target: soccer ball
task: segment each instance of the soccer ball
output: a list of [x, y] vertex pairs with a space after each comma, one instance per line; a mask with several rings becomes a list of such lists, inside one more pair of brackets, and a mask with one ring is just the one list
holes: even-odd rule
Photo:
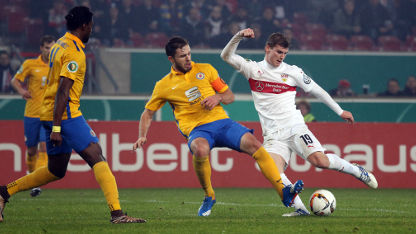
[[322, 189], [314, 192], [312, 194], [309, 200], [310, 208], [312, 212], [313, 213], [318, 216], [327, 216], [333, 213], [336, 207], [336, 200], [334, 196], [331, 192], [327, 190]]

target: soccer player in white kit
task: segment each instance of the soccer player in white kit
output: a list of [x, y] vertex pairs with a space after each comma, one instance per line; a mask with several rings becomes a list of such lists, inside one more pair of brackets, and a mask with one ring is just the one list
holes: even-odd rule
[[[253, 29], [247, 28], [235, 34], [221, 53], [221, 58], [228, 63], [248, 79], [256, 109], [258, 113], [263, 131], [264, 147], [274, 159], [279, 171], [284, 172], [288, 165], [291, 153], [294, 152], [315, 166], [321, 168], [334, 170], [352, 175], [370, 187], [375, 189], [379, 186], [373, 174], [356, 164], [351, 163], [334, 154], [324, 153], [324, 149], [305, 123], [300, 111], [296, 109], [295, 100], [297, 86], [319, 99], [342, 118], [350, 123], [354, 122], [353, 115], [348, 111], [344, 110], [331, 98], [329, 94], [316, 83], [297, 66], [282, 62], [288, 53], [289, 43], [281, 33], [274, 33], [269, 36], [265, 46], [265, 57], [263, 61], [258, 62], [247, 60], [235, 53], [239, 43], [244, 38], [254, 38]], [[310, 214], [298, 196], [294, 200], [295, 212], [282, 215], [288, 217], [306, 215]], [[292, 184], [286, 175], [282, 172], [281, 177], [285, 185]]]

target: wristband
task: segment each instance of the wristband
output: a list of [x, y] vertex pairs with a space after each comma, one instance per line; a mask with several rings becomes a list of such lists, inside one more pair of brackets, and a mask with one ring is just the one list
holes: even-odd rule
[[52, 128], [52, 132], [55, 132], [60, 133], [61, 131], [61, 126], [53, 126]]

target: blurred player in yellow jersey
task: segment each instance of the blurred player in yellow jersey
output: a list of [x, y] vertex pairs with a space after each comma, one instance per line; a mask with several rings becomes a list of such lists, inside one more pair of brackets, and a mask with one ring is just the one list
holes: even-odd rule
[[[27, 147], [26, 165], [30, 174], [36, 169], [47, 165], [46, 140], [45, 131], [40, 120], [40, 110], [46, 85], [49, 68], [49, 53], [51, 48], [55, 42], [55, 37], [48, 35], [44, 35], [40, 41], [40, 48], [41, 54], [35, 59], [28, 59], [24, 61], [11, 82], [15, 90], [26, 100], [26, 104], [24, 116], [24, 123], [25, 143]], [[41, 188], [33, 188], [31, 192], [32, 197], [38, 196], [41, 192]], [[25, 81], [27, 85], [25, 86]]]
[[[42, 185], [60, 179], [65, 176], [69, 160], [73, 149], [84, 159], [93, 170], [95, 177], [103, 192], [110, 210], [112, 223], [140, 223], [147, 222], [143, 219], [130, 217], [124, 214], [121, 209], [116, 181], [104, 157], [96, 136], [85, 120], [80, 110], [80, 101], [86, 70], [86, 58], [84, 52], [85, 45], [88, 41], [93, 27], [93, 14], [88, 7], [79, 6], [71, 9], [65, 18], [68, 32], [56, 42], [51, 49], [49, 66], [48, 81], [41, 109], [40, 118], [46, 132], [46, 142], [49, 162], [47, 167], [42, 167], [29, 174], [14, 181], [5, 186], [0, 186], [0, 213], [3, 214], [4, 207], [10, 196], [18, 192]], [[0, 215], [0, 223], [3, 219], [3, 215]]]
[[284, 187], [277, 167], [271, 157], [252, 133], [253, 131], [230, 119], [225, 112], [220, 103], [229, 104], [234, 101], [234, 95], [227, 85], [219, 76], [217, 71], [209, 64], [191, 62], [191, 49], [186, 39], [179, 37], [172, 37], [165, 46], [166, 54], [172, 65], [170, 73], [157, 82], [154, 88], [152, 96], [141, 115], [139, 127], [139, 137], [133, 146], [133, 150], [140, 148], [147, 142], [146, 136], [155, 112], [168, 102], [172, 107], [179, 130], [188, 139], [188, 145], [193, 155], [193, 163], [196, 174], [205, 193], [205, 198], [198, 211], [198, 216], [210, 216], [212, 207], [216, 203], [215, 194], [211, 182], [211, 169], [209, 161], [210, 150], [215, 147], [226, 147], [249, 154], [255, 159], [263, 174], [272, 184], [278, 193], [284, 205], [291, 206], [295, 197], [303, 188], [303, 181], [298, 181], [293, 185]]

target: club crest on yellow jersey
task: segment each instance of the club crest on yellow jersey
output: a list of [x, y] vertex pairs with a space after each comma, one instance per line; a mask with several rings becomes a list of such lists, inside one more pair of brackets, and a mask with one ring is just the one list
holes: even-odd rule
[[73, 61], [69, 62], [67, 66], [67, 70], [72, 73], [76, 72], [78, 70], [78, 66], [77, 62]]
[[205, 78], [205, 74], [201, 72], [200, 72], [196, 74], [196, 78], [200, 80], [201, 80]]

